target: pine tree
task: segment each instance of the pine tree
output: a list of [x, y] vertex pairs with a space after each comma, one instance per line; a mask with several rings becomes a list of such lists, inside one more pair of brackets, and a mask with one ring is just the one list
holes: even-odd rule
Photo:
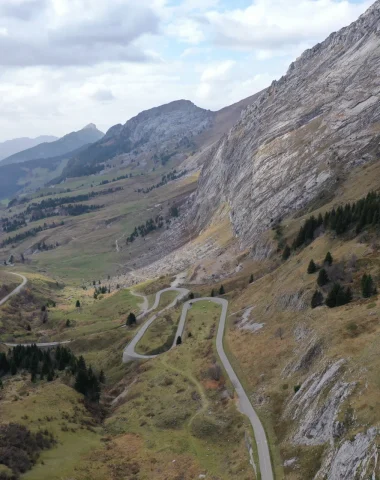
[[348, 303], [352, 300], [352, 293], [349, 287], [345, 289], [338, 283], [335, 283], [329, 293], [326, 299], [326, 305], [330, 308], [332, 308], [344, 305]]
[[54, 371], [55, 370], [51, 369], [48, 374], [47, 379], [48, 382], [50, 382], [54, 380]]
[[181, 336], [178, 336], [176, 341], [176, 345], [181, 345], [182, 344], [182, 340]]
[[99, 375], [99, 381], [101, 384], [105, 384], [106, 379], [105, 378], [104, 372], [102, 369]]
[[221, 285], [219, 291], [219, 295], [223, 295], [225, 294], [225, 290], [223, 285]]
[[128, 316], [126, 323], [127, 326], [131, 326], [136, 324], [137, 322], [137, 320], [135, 315], [132, 311]]
[[254, 277], [252, 273], [249, 280], [249, 284], [253, 283], [254, 279]]
[[285, 261], [290, 257], [291, 251], [289, 246], [287, 245], [286, 245], [283, 251], [282, 255], [282, 259]]
[[191, 292], [189, 294], [189, 300], [195, 299], [194, 298], [194, 294], [195, 293]]
[[215, 292], [213, 288], [210, 295], [210, 297], [214, 297], [215, 296]]
[[81, 305], [79, 300], [77, 300], [76, 303], [76, 308], [80, 308]]
[[330, 252], [327, 252], [326, 256], [324, 260], [324, 264], [328, 264], [327, 265], [331, 266], [333, 262], [333, 258]]
[[329, 279], [326, 271], [323, 267], [319, 272], [317, 283], [320, 287], [325, 286], [329, 281]]
[[313, 309], [323, 304], [323, 297], [322, 293], [318, 290], [316, 290], [313, 295], [312, 297], [311, 304], [311, 308], [313, 308]]
[[308, 266], [307, 272], [308, 274], [312, 274], [316, 272], [317, 270], [317, 268], [313, 260], [311, 260]]
[[371, 275], [364, 274], [361, 280], [361, 286], [362, 294], [364, 298], [368, 298], [372, 296], [376, 291]]

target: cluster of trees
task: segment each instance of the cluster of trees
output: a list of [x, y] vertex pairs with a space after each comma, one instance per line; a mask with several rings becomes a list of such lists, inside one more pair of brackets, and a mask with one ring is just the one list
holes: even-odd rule
[[[31, 203], [24, 211], [12, 217], [1, 219], [3, 232], [11, 232], [27, 226], [27, 219], [31, 222], [51, 217], [57, 215], [56, 210], [57, 207], [62, 207], [62, 213], [71, 216], [78, 216], [102, 208], [102, 206], [76, 205], [80, 202], [88, 201], [92, 198], [115, 193], [123, 189], [123, 187], [110, 188], [96, 192], [93, 191], [86, 194], [82, 194], [74, 196], [50, 198], [43, 200], [39, 203], [35, 202]], [[18, 203], [25, 203], [31, 201], [25, 197]], [[17, 204], [17, 199], [13, 199], [11, 203], [13, 205]], [[47, 193], [42, 196], [48, 196]], [[53, 195], [53, 192], [48, 195]], [[72, 190], [66, 189], [70, 192]]]
[[293, 243], [293, 249], [296, 249], [313, 241], [320, 231], [329, 230], [334, 231], [338, 236], [350, 230], [355, 230], [356, 235], [366, 227], [375, 226], [380, 224], [380, 194], [371, 191], [367, 196], [354, 203], [348, 203], [344, 206], [339, 207], [326, 212], [323, 217], [321, 213], [317, 218], [313, 216], [306, 220], [304, 224], [300, 229]]
[[151, 219], [147, 220], [145, 224], [142, 224], [135, 228], [132, 234], [127, 237], [126, 242], [127, 244], [131, 243], [139, 236], [144, 237], [153, 231], [162, 228], [164, 225], [164, 220], [163, 216], [159, 215], [155, 219]]
[[2, 229], [5, 232], [9, 233], [13, 231], [17, 230], [26, 226], [26, 220], [24, 215], [23, 214], [19, 214], [15, 216], [10, 218], [6, 217], [1, 219]]
[[85, 396], [90, 402], [99, 402], [101, 390], [101, 384], [105, 382], [105, 378], [102, 370], [98, 377], [93, 371], [91, 367], [87, 367], [85, 360], [81, 355], [78, 359], [68, 348], [58, 345], [55, 349], [43, 350], [34, 345], [28, 346], [17, 346], [10, 350], [8, 354], [0, 353], [0, 378], [9, 374], [13, 376], [20, 372], [25, 371], [30, 373], [32, 382], [45, 379], [52, 382], [59, 372], [65, 371], [76, 377], [75, 380], [74, 388]]
[[145, 224], [140, 225], [134, 229], [134, 231], [127, 237], [126, 242], [127, 245], [131, 243], [139, 236], [144, 237], [155, 230], [163, 228], [165, 222], [168, 228], [171, 221], [169, 217], [178, 217], [180, 213], [178, 206], [172, 205], [169, 210], [169, 215], [164, 221], [164, 217], [161, 215], [156, 216], [156, 218], [147, 220]]
[[65, 222], [61, 221], [60, 223], [56, 223], [54, 222], [51, 224], [44, 223], [44, 225], [43, 226], [39, 226], [18, 234], [12, 237], [8, 237], [8, 238], [1, 242], [0, 247], [4, 247], [7, 245], [17, 243], [22, 241], [30, 237], [36, 236], [39, 232], [54, 228], [58, 226], [63, 226]]
[[41, 241], [43, 242], [39, 242], [36, 247], [38, 251], [46, 251], [54, 249], [59, 247], [59, 242], [55, 242], [55, 244], [46, 244], [45, 241]]
[[175, 151], [171, 153], [161, 153], [159, 156], [156, 154], [151, 158], [155, 161], [160, 161], [163, 166], [174, 156], [175, 156], [177, 152]]
[[[109, 180], [103, 180], [103, 181], [98, 184], [100, 185], [105, 185], [109, 183], [114, 182], [125, 179], [132, 178], [133, 174], [131, 173], [129, 174], [122, 175], [112, 179], [111, 181]], [[121, 186], [120, 188], [122, 188]]]
[[177, 173], [177, 170], [173, 170], [173, 171], [167, 174], [163, 175], [161, 180], [160, 182], [145, 189], [137, 189], [136, 192], [139, 193], [143, 193], [145, 194], [150, 192], [154, 189], [159, 188], [165, 185], [169, 182], [175, 180], [176, 180], [187, 174], [187, 170], [184, 170]]
[[65, 212], [65, 213], [70, 216], [77, 216], [95, 211], [101, 209], [105, 205], [91, 205], [77, 204], [71, 205], [71, 204], [63, 208]]
[[[221, 285], [218, 291], [219, 296], [220, 295], [224, 295], [225, 293], [225, 289], [223, 285]], [[215, 291], [213, 288], [210, 295], [211, 297], [215, 297]]]
[[36, 463], [42, 450], [51, 448], [56, 442], [54, 436], [46, 429], [33, 432], [21, 424], [13, 423], [5, 423], [0, 426], [0, 480], [19, 480], [20, 475], [31, 469]]
[[25, 214], [32, 214], [34, 210], [43, 210], [55, 208], [67, 204], [74, 204], [82, 202], [88, 201], [95, 197], [102, 196], [114, 193], [124, 189], [122, 187], [117, 187], [113, 188], [109, 188], [106, 190], [96, 191], [92, 191], [86, 194], [81, 194], [73, 196], [50, 198], [52, 199], [43, 200], [39, 203], [31, 203], [25, 211]]
[[[328, 293], [325, 301], [323, 294], [320, 290], [316, 290], [312, 296], [311, 307], [315, 308], [325, 303], [328, 307], [332, 308], [344, 305], [351, 302], [353, 298], [353, 294], [350, 287], [344, 287], [338, 282], [334, 282]], [[326, 286], [330, 283], [329, 270], [333, 263], [333, 258], [330, 252], [328, 252], [324, 260], [322, 269], [315, 264], [314, 260], [311, 260], [306, 271], [310, 274], [318, 272], [317, 282], [318, 286], [322, 288]], [[364, 298], [368, 298], [378, 293], [372, 278], [371, 275], [364, 274], [361, 280], [361, 293]]]
[[106, 287], [107, 286], [100, 286], [99, 288], [95, 287], [94, 296], [95, 300], [96, 299], [98, 298], [98, 295], [103, 294], [111, 293], [111, 290], [110, 286]]

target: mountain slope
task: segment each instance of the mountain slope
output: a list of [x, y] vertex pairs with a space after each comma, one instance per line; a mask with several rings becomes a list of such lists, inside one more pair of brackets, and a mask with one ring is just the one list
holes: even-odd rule
[[369, 10], [350, 26], [330, 35], [324, 42], [307, 51], [291, 65], [286, 75], [278, 81], [274, 81], [242, 115], [240, 120], [227, 135], [221, 139], [208, 156], [200, 179], [195, 211], [198, 227], [204, 226], [221, 203], [229, 203], [234, 232], [246, 242], [257, 232], [265, 230], [276, 220], [290, 212], [304, 207], [341, 179], [350, 166], [370, 161], [378, 156], [380, 133], [380, 91], [378, 80], [380, 69], [380, 4], [378, 0]]
[[218, 112], [214, 112], [200, 108], [189, 101], [183, 100], [176, 101], [142, 112], [122, 125], [121, 124], [111, 127], [103, 138], [76, 157], [70, 161], [59, 180], [70, 177], [92, 174], [101, 171], [110, 159], [117, 159], [125, 165], [132, 162], [139, 163], [143, 165], [148, 164], [152, 167], [165, 163], [174, 157], [178, 161], [185, 159], [187, 155], [213, 143], [229, 130], [239, 117], [243, 109], [257, 97], [253, 96]]
[[90, 124], [77, 132], [72, 132], [53, 142], [47, 144], [46, 142], [10, 156], [2, 161], [1, 165], [13, 164], [23, 162], [30, 160], [51, 158], [66, 154], [79, 148], [84, 145], [93, 143], [99, 140], [104, 134], [98, 130], [94, 124]]
[[34, 147], [42, 143], [49, 143], [58, 140], [58, 137], [46, 135], [33, 138], [23, 137], [5, 141], [0, 144], [0, 161], [3, 159], [27, 149]]

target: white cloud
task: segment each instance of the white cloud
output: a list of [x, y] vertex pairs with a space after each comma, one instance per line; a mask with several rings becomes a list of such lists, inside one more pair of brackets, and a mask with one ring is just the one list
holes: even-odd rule
[[246, 48], [275, 49], [298, 44], [304, 42], [312, 42], [321, 40], [330, 33], [354, 21], [372, 2], [367, 1], [363, 3], [351, 3], [345, 0], [340, 1], [330, 0], [258, 0], [245, 9], [236, 9], [222, 12], [216, 10], [205, 13], [202, 24], [212, 33], [215, 43], [224, 46]]
[[3, 139], [24, 135], [35, 136], [49, 133], [59, 135], [78, 129], [91, 122], [105, 130], [114, 124], [124, 122], [141, 111], [180, 98], [187, 98], [205, 108], [218, 109], [251, 95], [267, 86], [286, 71], [287, 67], [303, 50], [324, 39], [329, 33], [355, 20], [369, 3], [350, 3], [346, 0], [257, 0], [245, 8], [237, 8], [234, 0], [150, 0], [24, 0], [0, 0], [0, 132]]
[[169, 36], [176, 37], [180, 41], [186, 43], [195, 45], [200, 43], [205, 40], [205, 36], [198, 23], [193, 20], [184, 18], [181, 18], [168, 25], [166, 32]]

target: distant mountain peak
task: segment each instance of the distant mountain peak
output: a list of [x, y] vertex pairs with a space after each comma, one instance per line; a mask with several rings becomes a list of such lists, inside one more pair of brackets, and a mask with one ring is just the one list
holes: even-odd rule
[[89, 124], [85, 126], [82, 130], [97, 130], [97, 128], [95, 124], [93, 123], [89, 123]]

